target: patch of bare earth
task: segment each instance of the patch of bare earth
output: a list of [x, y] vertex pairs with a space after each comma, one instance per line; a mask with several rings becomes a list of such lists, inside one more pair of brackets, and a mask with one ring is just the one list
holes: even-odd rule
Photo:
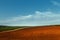
[[60, 40], [60, 26], [46, 26], [48, 27], [44, 26], [46, 27], [35, 27], [27, 28], [19, 30], [7, 32], [0, 32], [0, 40]]

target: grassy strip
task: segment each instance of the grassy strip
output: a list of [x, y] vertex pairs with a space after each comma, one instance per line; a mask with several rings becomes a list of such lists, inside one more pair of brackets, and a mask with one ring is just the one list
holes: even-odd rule
[[14, 27], [4, 26], [0, 26], [0, 32], [3, 31], [12, 30], [20, 28], [24, 28], [22, 27]]

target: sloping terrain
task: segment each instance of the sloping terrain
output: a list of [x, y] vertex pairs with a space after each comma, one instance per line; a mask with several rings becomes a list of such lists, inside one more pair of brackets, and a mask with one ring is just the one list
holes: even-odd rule
[[0, 32], [0, 40], [60, 40], [60, 25], [53, 25], [51, 26], [39, 26], [28, 28], [18, 30], [7, 32]]
[[21, 26], [6, 26], [0, 25], [0, 32], [5, 31], [17, 29], [21, 28], [25, 28]]

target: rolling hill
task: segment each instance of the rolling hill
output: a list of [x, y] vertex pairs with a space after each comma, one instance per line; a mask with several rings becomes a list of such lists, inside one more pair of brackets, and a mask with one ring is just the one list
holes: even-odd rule
[[5, 32], [0, 32], [0, 40], [60, 40], [60, 25], [52, 25], [50, 26], [38, 26], [26, 28], [13, 31]]

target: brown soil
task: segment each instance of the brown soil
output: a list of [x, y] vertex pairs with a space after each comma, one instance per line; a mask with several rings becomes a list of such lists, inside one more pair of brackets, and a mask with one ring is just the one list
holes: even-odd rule
[[0, 32], [0, 40], [60, 40], [60, 26], [45, 26], [41, 27], [40, 25], [40, 27], [38, 26], [36, 27], [27, 28], [23, 29], [14, 31], [6, 32]]

